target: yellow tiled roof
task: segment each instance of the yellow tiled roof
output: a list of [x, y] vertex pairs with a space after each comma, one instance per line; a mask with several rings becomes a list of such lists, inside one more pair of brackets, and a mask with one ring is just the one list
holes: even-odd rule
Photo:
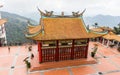
[[109, 33], [103, 36], [103, 38], [110, 40], [115, 40], [120, 42], [120, 36], [117, 35], [112, 32], [109, 32]]
[[83, 18], [43, 18], [45, 19], [41, 19], [43, 20], [44, 30], [44, 34], [42, 33], [38, 33], [37, 34], [38, 30], [37, 31], [38, 27], [34, 27], [36, 28], [32, 30], [28, 30], [32, 32], [29, 33], [32, 33], [37, 32], [33, 35], [27, 35], [25, 36], [31, 39], [38, 40], [50, 40], [65, 39], [75, 39], [86, 38], [90, 38], [102, 36], [104, 34], [99, 34], [92, 32], [88, 32], [86, 28], [82, 19]]
[[102, 32], [104, 30], [100, 28], [100, 27], [98, 28], [92, 28], [91, 30], [98, 32]]
[[0, 19], [0, 25], [1, 25], [7, 22], [7, 20], [5, 19]]
[[103, 26], [104, 27], [99, 27], [104, 30], [113, 31], [113, 29], [112, 28]]

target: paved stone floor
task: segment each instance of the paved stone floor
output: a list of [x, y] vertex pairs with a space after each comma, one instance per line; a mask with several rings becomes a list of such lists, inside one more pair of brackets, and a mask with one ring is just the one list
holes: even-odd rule
[[[43, 70], [31, 72], [27, 71], [25, 63], [23, 61], [26, 56], [27, 58], [27, 51], [28, 53], [27, 46], [12, 46], [10, 52], [10, 54], [7, 47], [0, 47], [0, 75], [120, 75], [120, 53], [114, 48], [108, 48], [104, 46], [99, 43], [97, 44], [99, 44], [97, 53], [95, 57], [95, 59], [96, 59], [98, 63], [97, 64], [93, 64], [74, 66], [69, 67], [57, 68], [47, 70]], [[94, 42], [90, 42], [89, 47], [89, 53], [90, 53], [93, 47]], [[37, 47], [35, 44], [33, 47], [33, 53], [36, 54], [37, 54]]]

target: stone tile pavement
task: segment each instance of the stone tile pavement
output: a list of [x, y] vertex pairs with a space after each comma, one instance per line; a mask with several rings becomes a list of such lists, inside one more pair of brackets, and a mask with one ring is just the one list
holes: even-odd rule
[[[25, 63], [23, 61], [26, 56], [27, 58], [27, 53], [28, 51], [26, 46], [12, 46], [10, 52], [10, 54], [7, 47], [0, 47], [0, 75], [120, 75], [120, 54], [115, 48], [111, 48], [101, 45], [103, 44], [97, 43], [99, 44], [97, 53], [95, 57], [95, 59], [96, 59], [98, 63], [96, 64], [90, 64], [84, 65], [72, 66], [60, 68], [49, 69], [47, 70], [43, 70], [31, 72], [27, 71]], [[94, 42], [90, 42], [89, 45], [89, 55], [92, 50]], [[37, 46], [35, 45], [32, 46], [33, 50], [33, 53], [36, 54], [37, 52]]]

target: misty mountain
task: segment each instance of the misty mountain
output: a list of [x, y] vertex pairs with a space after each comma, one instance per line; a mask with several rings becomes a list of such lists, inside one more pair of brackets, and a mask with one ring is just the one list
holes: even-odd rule
[[29, 42], [31, 41], [25, 38], [27, 37], [24, 36], [26, 29], [28, 20], [34, 24], [36, 24], [36, 22], [28, 18], [26, 18], [22, 16], [10, 13], [1, 11], [1, 14], [2, 18], [6, 18], [7, 19], [7, 23], [5, 25], [6, 31], [6, 35], [8, 43], [20, 43]]
[[116, 16], [104, 15], [96, 15], [98, 16], [90, 17], [84, 17], [84, 22], [85, 20], [86, 25], [90, 25], [91, 26], [96, 22], [97, 22], [99, 26], [108, 26], [113, 28], [113, 27], [118, 25], [120, 22], [120, 16]]

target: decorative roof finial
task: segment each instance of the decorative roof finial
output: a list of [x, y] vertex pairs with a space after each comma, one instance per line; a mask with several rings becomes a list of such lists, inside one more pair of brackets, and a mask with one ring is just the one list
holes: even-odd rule
[[75, 12], [72, 12], [73, 16], [75, 17], [79, 17], [79, 11]]
[[53, 15], [53, 11], [49, 11], [45, 10], [46, 13], [45, 16], [49, 17]]
[[76, 17], [82, 16], [86, 9], [84, 9], [82, 13], [79, 13], [79, 11], [76, 12], [72, 12], [73, 16]]
[[49, 11], [45, 10], [45, 13], [43, 12], [37, 7], [38, 11], [40, 12], [41, 16], [50, 17], [53, 15], [53, 11]]
[[43, 12], [37, 7], [38, 11], [40, 12], [41, 16], [46, 14]]
[[82, 15], [83, 15], [86, 10], [85, 8], [82, 13], [79, 14]]

